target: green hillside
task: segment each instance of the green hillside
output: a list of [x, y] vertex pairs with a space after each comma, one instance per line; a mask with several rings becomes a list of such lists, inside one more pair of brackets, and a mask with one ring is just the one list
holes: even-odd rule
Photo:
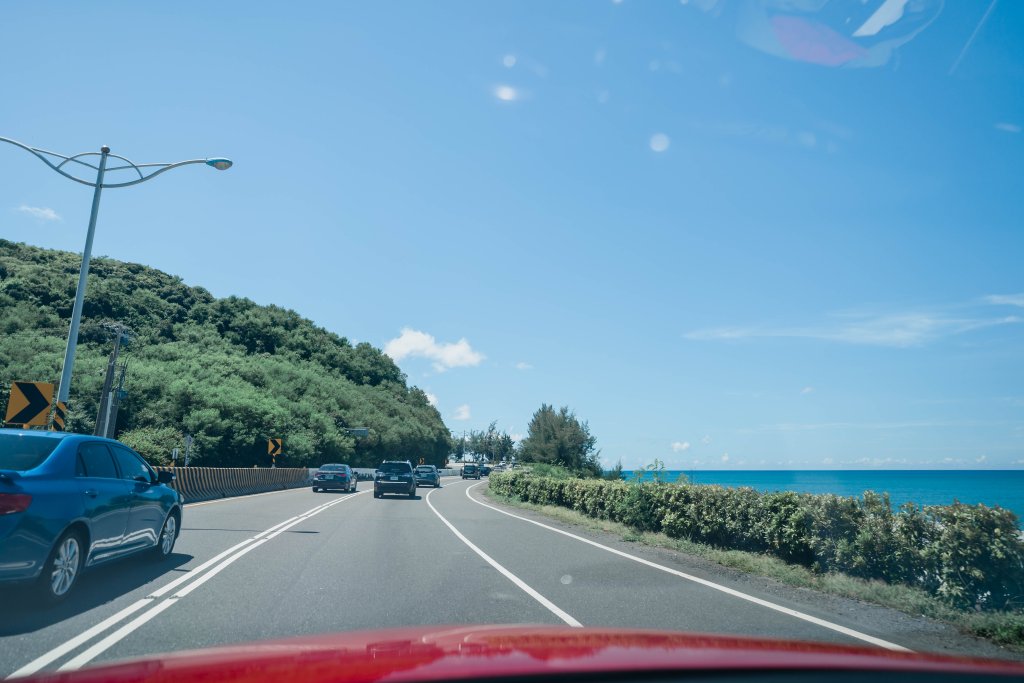
[[[121, 356], [128, 361], [127, 398], [122, 402], [117, 424], [118, 437], [138, 447], [151, 461], [162, 462], [187, 432], [194, 435], [198, 466], [267, 466], [266, 438], [284, 436], [286, 457], [279, 465], [302, 466], [337, 460], [364, 467], [388, 458], [419, 459], [441, 465], [450, 449], [450, 433], [422, 390], [406, 386], [406, 377], [389, 357], [367, 343], [355, 345], [289, 310], [232, 297], [217, 299], [201, 287], [189, 287], [179, 278], [145, 266], [103, 258], [92, 259], [70, 399], [70, 430], [91, 433], [94, 427], [106, 364], [113, 337], [108, 325], [115, 321], [129, 326], [133, 337]], [[0, 408], [6, 406], [11, 381], [19, 380], [58, 382], [81, 256], [0, 240]], [[344, 432], [344, 427], [370, 427], [370, 438], [355, 440]]]

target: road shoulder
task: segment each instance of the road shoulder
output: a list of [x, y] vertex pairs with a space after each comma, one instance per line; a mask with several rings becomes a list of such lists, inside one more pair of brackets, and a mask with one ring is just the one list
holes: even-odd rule
[[843, 617], [844, 621], [871, 625], [875, 631], [887, 633], [893, 640], [919, 651], [1024, 661], [1024, 653], [1012, 651], [995, 643], [961, 632], [954, 626], [945, 622], [856, 599], [801, 586], [791, 585], [778, 579], [727, 566], [706, 558], [666, 546], [673, 541], [659, 534], [641, 534], [633, 532], [618, 524], [590, 518], [571, 510], [512, 501], [495, 496], [486, 485], [473, 488], [472, 495], [481, 501], [510, 513], [566, 531], [630, 554], [677, 569], [711, 577], [743, 591], [772, 597], [778, 600], [806, 605], [814, 609]]

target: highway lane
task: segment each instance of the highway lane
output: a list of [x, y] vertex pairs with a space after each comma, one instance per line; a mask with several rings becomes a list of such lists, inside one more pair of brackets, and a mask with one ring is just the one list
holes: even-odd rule
[[481, 505], [477, 482], [448, 479], [442, 489], [420, 488], [418, 499], [396, 497], [374, 500], [365, 481], [358, 494], [318, 493], [303, 489], [188, 506], [174, 557], [161, 564], [132, 559], [88, 573], [72, 599], [54, 610], [42, 611], [21, 599], [5, 600], [6, 617], [0, 621], [0, 678], [25, 667], [51, 669], [180, 649], [325, 632], [419, 624], [530, 623], [661, 628], [864, 644], [863, 636], [910, 648], [936, 649], [919, 620], [877, 620], [877, 612], [831, 608], [819, 599], [782, 596], [704, 566], [692, 566], [675, 554], [610, 541], [606, 535], [578, 532], [628, 554], [690, 575], [855, 632], [855, 636], [717, 590]]

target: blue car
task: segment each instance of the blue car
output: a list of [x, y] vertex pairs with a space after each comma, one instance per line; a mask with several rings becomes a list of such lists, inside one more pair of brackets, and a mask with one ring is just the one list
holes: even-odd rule
[[0, 430], [0, 583], [33, 582], [44, 601], [54, 603], [67, 596], [85, 568], [140, 552], [149, 552], [156, 560], [170, 555], [181, 527], [183, 498], [168, 485], [175, 475], [165, 472], [156, 473], [135, 451], [112, 439], [56, 432], [5, 429]]

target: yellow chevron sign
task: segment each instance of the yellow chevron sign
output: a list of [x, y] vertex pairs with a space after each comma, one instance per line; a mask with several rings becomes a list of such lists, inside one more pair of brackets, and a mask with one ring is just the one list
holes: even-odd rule
[[279, 438], [272, 438], [268, 440], [268, 455], [274, 456], [282, 454], [282, 449], [283, 439]]
[[54, 385], [49, 383], [35, 382], [12, 382], [5, 420], [8, 425], [37, 426], [45, 426], [49, 420], [49, 414], [54, 392]]

